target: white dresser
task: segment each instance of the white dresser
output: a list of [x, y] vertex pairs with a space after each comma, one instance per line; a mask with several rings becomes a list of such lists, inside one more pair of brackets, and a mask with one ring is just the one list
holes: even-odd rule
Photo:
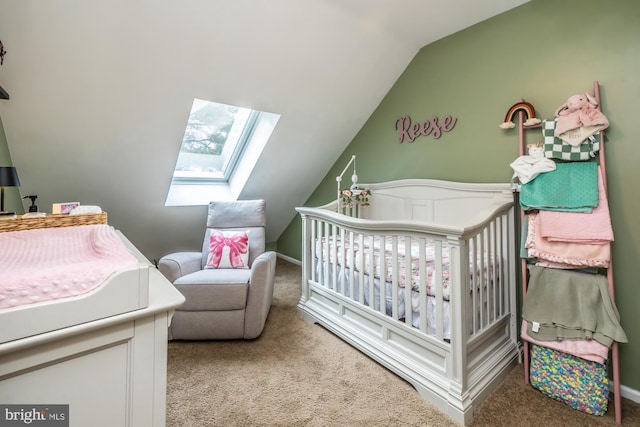
[[[0, 313], [0, 329], [14, 331], [0, 341], [0, 404], [40, 405], [69, 404], [69, 426], [89, 426], [130, 426], [135, 427], [164, 426], [166, 417], [167, 340], [169, 324], [175, 308], [184, 303], [184, 297], [122, 236], [125, 242], [141, 261], [140, 273], [131, 285], [141, 304], [127, 309], [116, 308], [113, 315], [106, 315], [109, 306], [117, 307], [124, 298], [107, 292], [103, 298], [100, 292], [86, 297], [73, 299], [61, 305], [54, 304], [35, 307], [31, 310], [6, 310]], [[86, 320], [92, 308], [97, 314], [94, 320]], [[15, 336], [17, 331], [31, 331], [21, 336]], [[139, 286], [143, 280], [148, 286]]]

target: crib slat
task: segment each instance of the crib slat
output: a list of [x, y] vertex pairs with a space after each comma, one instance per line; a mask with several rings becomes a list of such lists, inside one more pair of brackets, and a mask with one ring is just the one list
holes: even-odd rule
[[354, 289], [357, 287], [354, 285], [355, 267], [355, 258], [354, 254], [355, 248], [354, 239], [354, 235], [353, 231], [349, 231], [349, 239], [348, 262], [348, 279], [347, 281], [348, 287], [347, 291], [350, 298], [355, 299]]
[[321, 231], [322, 243], [323, 247], [322, 251], [324, 258], [324, 263], [322, 264], [323, 272], [322, 271], [323, 276], [322, 279], [323, 283], [327, 288], [330, 287], [330, 283], [328, 282], [329, 274], [328, 265], [329, 265], [328, 261], [330, 260], [329, 253], [329, 247], [330, 243], [328, 230], [329, 224], [322, 222], [321, 224], [322, 228]]
[[[357, 263], [360, 267], [358, 275], [358, 300], [361, 305], [364, 305], [364, 293], [365, 295], [364, 280], [364, 236], [362, 233], [358, 233], [358, 261], [353, 268], [355, 272]], [[370, 298], [369, 301], [373, 301]]]
[[344, 259], [344, 263], [342, 267], [343, 274], [342, 293], [345, 297], [353, 298], [353, 294], [352, 290], [353, 286], [353, 232], [348, 230], [343, 229], [344, 235], [343, 247], [342, 251]]
[[[391, 260], [390, 265], [392, 269], [391, 272], [392, 276], [391, 287], [392, 315], [392, 318], [396, 320], [398, 319], [398, 275], [399, 266], [398, 255], [398, 237], [394, 235], [391, 238], [391, 249], [392, 247]], [[381, 256], [385, 252], [381, 252]], [[381, 283], [383, 280], [381, 278]]]
[[506, 283], [507, 279], [509, 276], [509, 267], [507, 260], [509, 259], [508, 255], [509, 247], [505, 239], [509, 239], [509, 222], [502, 219], [507, 219], [504, 217], [498, 218], [500, 226], [500, 257], [498, 261], [500, 263], [498, 271], [500, 272], [499, 290], [500, 306], [501, 310], [499, 314], [508, 313], [508, 306], [509, 296], [508, 294], [509, 288]]
[[473, 336], [480, 328], [480, 323], [482, 315], [482, 300], [478, 291], [478, 277], [476, 273], [478, 270], [478, 236], [475, 236], [470, 239], [469, 256], [471, 260], [471, 275], [470, 277], [471, 289], [472, 310], [471, 314], [473, 319], [471, 333]]
[[317, 220], [311, 218], [311, 224], [310, 228], [311, 232], [311, 242], [310, 246], [311, 254], [311, 260], [315, 260], [317, 257], [318, 261], [317, 266], [311, 268], [310, 270], [311, 279], [316, 282], [319, 282], [318, 276], [318, 272], [317, 270], [318, 266], [322, 265], [322, 255], [317, 253], [316, 248], [317, 250], [316, 244], [314, 244], [318, 241], [317, 226]]
[[485, 279], [484, 258], [487, 252], [487, 230], [486, 228], [477, 235], [480, 240], [480, 242], [478, 246], [479, 252], [477, 256], [479, 272], [478, 282], [476, 283], [476, 287], [481, 289], [479, 291], [480, 297], [480, 330], [484, 329], [489, 321], [489, 299], [487, 293], [487, 289], [485, 286]]
[[444, 321], [443, 286], [444, 288], [443, 279], [443, 256], [442, 258], [443, 248], [442, 241], [436, 240], [434, 244], [435, 248], [435, 260], [434, 277], [432, 279], [436, 285], [435, 288], [435, 312], [433, 316], [435, 320], [435, 334], [437, 339], [442, 341], [444, 337]]
[[471, 294], [471, 335], [475, 334], [478, 329], [478, 324], [479, 316], [476, 314], [479, 310], [478, 295], [476, 283], [476, 276], [475, 272], [477, 271], [476, 249], [477, 243], [475, 235], [469, 241], [469, 254], [471, 265], [470, 287], [469, 291]]
[[505, 280], [507, 280], [506, 269], [506, 261], [508, 257], [506, 255], [507, 246], [505, 244], [506, 224], [502, 216], [497, 219], [499, 234], [498, 240], [499, 248], [497, 256], [495, 261], [497, 265], [497, 269], [499, 277], [497, 281], [498, 287], [498, 293], [500, 309], [500, 315], [503, 315], [506, 311], [506, 303], [507, 297], [504, 292], [505, 287]]
[[372, 309], [375, 310], [375, 290], [374, 283], [375, 281], [374, 276], [375, 264], [374, 251], [373, 251], [375, 240], [375, 236], [369, 233], [368, 240], [368, 249], [369, 247], [368, 253], [370, 272], [368, 281], [369, 297], [368, 301], [369, 301]]
[[413, 326], [413, 319], [412, 276], [412, 240], [410, 236], [404, 236], [404, 259], [405, 263], [404, 284], [405, 316], [405, 324], [409, 326]]
[[[331, 223], [330, 228], [330, 238], [332, 243], [329, 247], [330, 252], [329, 253], [328, 258], [331, 262], [331, 276], [329, 281], [332, 289], [338, 291], [337, 284], [337, 251], [338, 253], [337, 246], [336, 225]], [[331, 249], [333, 249], [333, 253], [331, 253]]]
[[325, 223], [324, 232], [326, 249], [325, 258], [326, 256], [326, 261], [324, 265], [325, 269], [325, 273], [324, 280], [328, 288], [333, 289], [333, 285], [329, 274], [330, 270], [330, 263], [331, 259], [330, 250], [331, 250], [330, 245], [331, 242], [330, 225], [329, 223]]
[[488, 228], [484, 228], [481, 234], [483, 243], [481, 247], [479, 263], [480, 263], [480, 285], [484, 303], [483, 305], [484, 321], [481, 328], [484, 329], [490, 324], [491, 318], [490, 319], [491, 305], [490, 290], [487, 283], [488, 271], [487, 259], [490, 249], [490, 234]]
[[[385, 252], [386, 236], [384, 235], [378, 235], [380, 248], [380, 253], [378, 262], [379, 264], [379, 299], [380, 305], [379, 310], [381, 314], [386, 314], [386, 285], [385, 281], [386, 275], [386, 266], [384, 256]], [[373, 282], [376, 282], [373, 274], [372, 274]], [[371, 282], [371, 286], [375, 285]], [[372, 247], [372, 252], [374, 250]]]
[[334, 239], [334, 246], [335, 253], [332, 258], [335, 282], [335, 290], [339, 293], [344, 294], [345, 266], [345, 230], [342, 228], [334, 225], [334, 231], [333, 235]]
[[501, 247], [499, 263], [500, 261], [500, 307], [502, 307], [501, 313], [505, 314], [510, 312], [509, 304], [509, 300], [511, 297], [509, 294], [509, 287], [507, 282], [509, 279], [509, 270], [515, 267], [509, 263], [509, 253], [510, 247], [508, 239], [515, 238], [515, 236], [512, 237], [509, 232], [509, 222], [505, 216], [501, 216], [500, 219], [500, 243]]
[[474, 290], [479, 288], [478, 292], [480, 301], [480, 319], [478, 331], [479, 332], [487, 326], [488, 320], [488, 300], [486, 290], [484, 283], [485, 274], [484, 267], [484, 257], [487, 252], [486, 244], [487, 244], [486, 234], [487, 230], [485, 229], [477, 235], [479, 240], [477, 257], [478, 267], [477, 281]]
[[319, 280], [322, 280], [323, 286], [328, 287], [327, 281], [328, 273], [327, 269], [328, 251], [328, 246], [329, 242], [327, 241], [326, 232], [327, 225], [324, 222], [320, 221], [318, 223], [318, 237], [320, 240], [320, 253], [324, 261], [320, 265], [319, 276], [320, 276]]
[[492, 292], [492, 305], [493, 311], [492, 316], [492, 320], [496, 320], [498, 315], [497, 293], [497, 289], [496, 262], [498, 258], [497, 255], [497, 230], [496, 223], [492, 221], [491, 226], [491, 236], [492, 234], [491, 243], [491, 251], [489, 255], [488, 261], [490, 269], [489, 282]]
[[419, 276], [420, 280], [418, 284], [419, 296], [419, 309], [420, 323], [419, 328], [423, 333], [427, 333], [427, 297], [428, 281], [426, 265], [426, 238], [419, 238]]

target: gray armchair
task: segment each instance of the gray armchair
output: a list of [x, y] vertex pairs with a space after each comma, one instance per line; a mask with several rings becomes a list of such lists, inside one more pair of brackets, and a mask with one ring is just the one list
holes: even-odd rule
[[[158, 266], [160, 271], [186, 298], [184, 305], [177, 308], [169, 330], [169, 339], [200, 340], [223, 339], [252, 339], [258, 337], [262, 332], [271, 306], [275, 276], [276, 252], [265, 252], [265, 231], [266, 217], [264, 200], [228, 202], [210, 202], [202, 252], [180, 252], [161, 257]], [[246, 249], [246, 240], [239, 241], [235, 255], [229, 256], [235, 243], [225, 240], [224, 250], [210, 241], [212, 233], [216, 236], [244, 235], [245, 230], [248, 235], [248, 255], [241, 250]], [[233, 268], [228, 262], [242, 263], [242, 256], [249, 268]], [[217, 258], [210, 255], [210, 244], [218, 249]]]

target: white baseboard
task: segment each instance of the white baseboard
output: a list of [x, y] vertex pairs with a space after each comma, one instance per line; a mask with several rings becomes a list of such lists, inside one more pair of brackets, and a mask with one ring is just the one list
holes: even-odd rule
[[621, 396], [627, 399], [637, 403], [640, 403], [640, 391], [631, 388], [623, 385], [621, 383], [620, 388], [620, 392]]
[[278, 257], [284, 260], [289, 262], [300, 266], [302, 265], [301, 261], [290, 257], [279, 253], [276, 253]]

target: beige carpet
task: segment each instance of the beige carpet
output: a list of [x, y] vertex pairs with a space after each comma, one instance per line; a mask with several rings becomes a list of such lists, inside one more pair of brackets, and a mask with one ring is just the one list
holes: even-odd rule
[[[300, 267], [278, 259], [274, 301], [262, 336], [252, 341], [190, 342], [169, 342], [168, 359], [167, 426], [456, 426], [453, 421], [420, 397], [410, 385], [324, 329], [303, 319], [295, 309], [299, 298], [301, 276]], [[615, 421], [611, 410], [603, 417], [587, 415], [546, 397], [532, 387], [524, 385], [522, 367], [518, 365], [510, 374], [498, 390], [491, 395], [475, 413], [472, 426], [614, 426]], [[640, 425], [640, 405], [623, 398], [623, 425]]]

